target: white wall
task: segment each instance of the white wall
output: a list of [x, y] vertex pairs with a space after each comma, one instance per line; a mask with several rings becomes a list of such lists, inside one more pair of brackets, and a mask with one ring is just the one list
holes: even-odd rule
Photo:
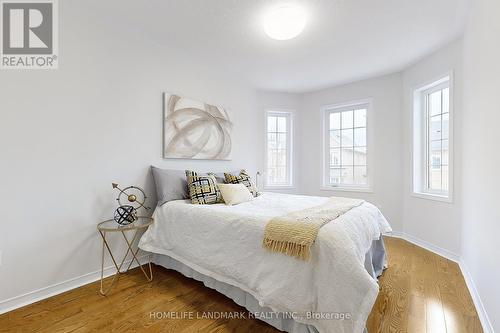
[[[261, 137], [262, 143], [262, 163], [260, 167], [262, 174], [262, 181], [259, 181], [259, 187], [265, 191], [286, 193], [293, 194], [299, 194], [301, 189], [299, 188], [300, 174], [299, 164], [300, 158], [300, 144], [297, 139], [301, 136], [302, 126], [300, 107], [300, 94], [275, 92], [257, 91], [258, 109], [261, 115], [262, 127], [263, 129]], [[266, 134], [265, 130], [265, 112], [271, 110], [278, 111], [283, 110], [292, 112], [293, 133], [292, 144], [293, 148], [292, 155], [292, 169], [293, 183], [291, 188], [265, 188], [266, 167], [265, 162], [265, 142], [264, 138]]]
[[[0, 251], [4, 252], [0, 272], [0, 301], [100, 269], [100, 240], [96, 228], [97, 221], [111, 217], [116, 205], [116, 194], [111, 187], [112, 180], [122, 185], [143, 186], [150, 195], [154, 192], [149, 171], [150, 164], [171, 168], [205, 170], [224, 170], [244, 167], [254, 173], [262, 162], [261, 147], [253, 144], [256, 134], [262, 130], [261, 118], [254, 116], [257, 108], [255, 91], [241, 81], [202, 62], [202, 57], [194, 59], [189, 55], [150, 43], [143, 34], [133, 32], [136, 27], [127, 25], [111, 12], [89, 13], [85, 2], [60, 0], [60, 69], [48, 71], [0, 71], [0, 173], [1, 181], [0, 192], [1, 214]], [[233, 135], [234, 143], [233, 160], [229, 162], [162, 160], [162, 91], [168, 91], [226, 106], [235, 124]], [[153, 197], [149, 203], [154, 206]]]
[[[300, 188], [302, 193], [310, 195], [331, 196], [346, 196], [363, 198], [379, 206], [395, 230], [402, 231], [402, 213], [400, 200], [402, 189], [402, 143], [403, 135], [401, 125], [401, 106], [402, 90], [401, 77], [399, 73], [305, 94], [301, 96], [301, 134], [296, 140], [300, 145]], [[371, 180], [373, 189], [373, 193], [333, 191], [321, 190], [322, 180], [322, 142], [323, 138], [322, 117], [320, 110], [322, 106], [358, 100], [372, 98], [372, 118], [368, 121], [373, 125], [370, 129], [374, 134], [374, 151], [372, 152], [373, 160], [368, 162], [373, 171]]]
[[462, 158], [463, 170], [463, 220], [462, 247], [463, 261], [467, 267], [491, 320], [491, 324], [495, 331], [500, 332], [500, 269], [499, 264], [500, 242], [500, 196], [498, 191], [500, 187], [500, 155], [498, 145], [500, 141], [500, 105], [498, 101], [500, 86], [500, 21], [498, 17], [500, 10], [500, 2], [496, 0], [476, 0], [471, 3], [470, 19], [464, 38], [464, 87], [463, 154]]
[[[462, 202], [461, 169], [461, 135], [460, 131], [462, 119], [462, 46], [461, 39], [443, 48], [410, 67], [403, 72], [403, 99], [404, 153], [403, 157], [404, 163], [404, 173], [403, 210], [404, 232], [411, 236], [432, 244], [457, 257], [460, 252], [461, 215], [460, 211]], [[454, 106], [453, 115], [455, 132], [454, 139], [454, 181], [453, 202], [449, 203], [419, 198], [412, 195], [412, 157], [413, 145], [412, 141], [413, 131], [413, 95], [416, 88], [447, 75], [449, 71], [453, 71], [454, 83]]]

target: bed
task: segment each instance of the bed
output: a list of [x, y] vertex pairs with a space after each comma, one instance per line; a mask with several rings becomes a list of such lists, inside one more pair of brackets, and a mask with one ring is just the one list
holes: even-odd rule
[[246, 308], [258, 318], [283, 331], [296, 333], [313, 332], [363, 332], [367, 318], [378, 294], [377, 278], [381, 273], [386, 263], [382, 234], [392, 231], [389, 224], [375, 205], [366, 202], [354, 208], [322, 227], [312, 248], [310, 260], [305, 261], [279, 253], [270, 252], [262, 247], [262, 239], [266, 223], [274, 217], [323, 204], [329, 198], [271, 193], [263, 193], [252, 201], [233, 206], [221, 204], [209, 205], [192, 205], [189, 200], [174, 200], [157, 207], [154, 213], [155, 222], [140, 239], [139, 246], [142, 250], [154, 253], [153, 261], [157, 264], [180, 272], [186, 276], [202, 281], [207, 286], [217, 290]]

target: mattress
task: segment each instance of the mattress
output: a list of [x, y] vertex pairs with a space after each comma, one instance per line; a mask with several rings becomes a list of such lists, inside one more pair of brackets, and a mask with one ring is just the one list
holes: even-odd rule
[[278, 253], [267, 252], [261, 245], [265, 225], [273, 217], [322, 204], [329, 199], [322, 197], [300, 196], [281, 194], [265, 193], [252, 201], [235, 206], [215, 205], [193, 205], [186, 201], [172, 201], [156, 209], [154, 214], [155, 222], [141, 238], [139, 245], [143, 250], [170, 257], [200, 274], [239, 289], [252, 296], [261, 308], [268, 308], [277, 313], [293, 313], [297, 315], [293, 318], [295, 322], [314, 327], [319, 332], [362, 332], [368, 315], [378, 293], [376, 273], [365, 268], [365, 261], [374, 241], [380, 240], [382, 233], [391, 231], [390, 226], [377, 208], [367, 202], [353, 209], [321, 228], [312, 250], [312, 259], [306, 262]]

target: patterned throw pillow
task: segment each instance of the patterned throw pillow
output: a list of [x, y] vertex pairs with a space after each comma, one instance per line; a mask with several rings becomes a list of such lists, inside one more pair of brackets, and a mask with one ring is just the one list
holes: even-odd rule
[[198, 175], [195, 171], [186, 170], [186, 175], [190, 197], [193, 204], [213, 204], [223, 202], [221, 194], [214, 176], [210, 174], [206, 175]]
[[260, 194], [259, 193], [257, 189], [253, 183], [252, 184], [251, 178], [245, 170], [241, 170], [239, 175], [237, 176], [229, 173], [225, 173], [225, 179], [226, 183], [231, 184], [244, 184], [252, 194], [255, 198], [256, 197]]

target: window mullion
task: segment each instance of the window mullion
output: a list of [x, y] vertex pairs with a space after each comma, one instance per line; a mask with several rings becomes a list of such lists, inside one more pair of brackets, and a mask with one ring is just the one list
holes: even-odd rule
[[339, 134], [340, 132], [339, 159], [339, 177], [337, 185], [340, 185], [342, 182], [343, 161], [343, 116], [343, 112], [340, 112], [340, 118], [339, 116], [340, 122], [340, 129]]
[[353, 144], [352, 151], [352, 157], [353, 175], [353, 182], [354, 180], [354, 153], [355, 141], [355, 137], [354, 122], [355, 110], [352, 110], [353, 114], [353, 118], [352, 133], [353, 131], [352, 138], [352, 146]]
[[443, 188], [443, 104], [443, 90], [442, 88], [440, 92], [441, 96], [440, 123], [440, 173], [440, 189], [442, 192]]
[[429, 138], [430, 120], [430, 111], [429, 113], [430, 106], [429, 108], [430, 99], [428, 94], [425, 94], [425, 115], [424, 113], [425, 121], [425, 178], [426, 188], [430, 190], [430, 142]]

